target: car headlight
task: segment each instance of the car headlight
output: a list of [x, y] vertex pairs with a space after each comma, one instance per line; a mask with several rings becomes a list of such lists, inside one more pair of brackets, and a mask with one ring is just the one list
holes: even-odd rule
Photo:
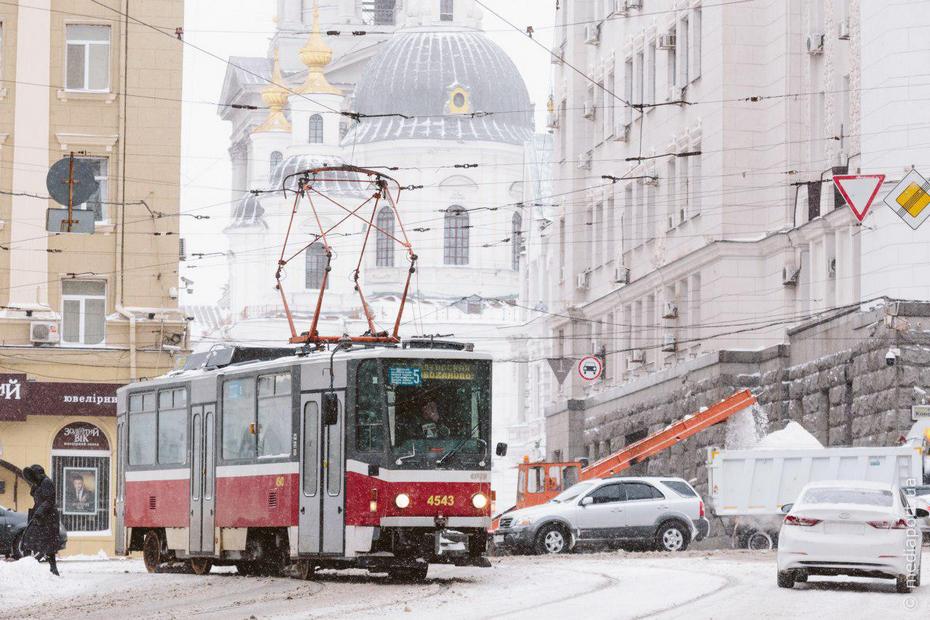
[[397, 507], [403, 509], [407, 508], [410, 504], [410, 496], [405, 493], [399, 493], [395, 498], [395, 503]]
[[523, 527], [531, 525], [533, 521], [532, 518], [527, 517], [523, 517], [516, 520], [513, 525], [516, 527]]
[[479, 509], [484, 509], [488, 504], [488, 500], [487, 496], [482, 493], [476, 493], [471, 499], [474, 508]]

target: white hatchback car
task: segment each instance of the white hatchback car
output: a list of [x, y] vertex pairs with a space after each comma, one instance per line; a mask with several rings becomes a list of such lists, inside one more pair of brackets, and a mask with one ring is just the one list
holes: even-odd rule
[[928, 511], [919, 508], [911, 509], [900, 488], [884, 483], [846, 480], [813, 482], [805, 486], [795, 503], [783, 506], [782, 510], [787, 513], [780, 531], [777, 555], [777, 582], [779, 587], [790, 588], [797, 582], [806, 582], [809, 575], [846, 575], [896, 579], [897, 592], [907, 592], [920, 584], [921, 556], [921, 535], [917, 518], [928, 517]]

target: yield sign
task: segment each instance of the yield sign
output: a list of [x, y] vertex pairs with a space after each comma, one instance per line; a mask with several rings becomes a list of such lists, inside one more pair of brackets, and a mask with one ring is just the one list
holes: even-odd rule
[[833, 177], [833, 182], [858, 220], [862, 222], [886, 176], [882, 174], [874, 175], [837, 175]]
[[574, 360], [567, 358], [548, 358], [548, 362], [560, 385], [563, 383], [574, 364]]

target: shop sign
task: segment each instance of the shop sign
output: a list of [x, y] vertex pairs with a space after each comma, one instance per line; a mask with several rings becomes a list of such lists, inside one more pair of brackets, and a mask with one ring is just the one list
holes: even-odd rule
[[94, 416], [114, 417], [116, 413], [116, 391], [122, 384], [105, 383], [53, 382], [27, 381], [26, 374], [0, 374], [0, 421], [24, 421], [27, 415]]
[[52, 449], [83, 450], [96, 450], [109, 451], [109, 443], [104, 433], [95, 425], [84, 422], [74, 422], [61, 429], [54, 439]]

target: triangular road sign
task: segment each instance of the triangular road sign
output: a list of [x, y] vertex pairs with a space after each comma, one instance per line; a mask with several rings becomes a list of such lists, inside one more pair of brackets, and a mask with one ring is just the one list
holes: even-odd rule
[[567, 358], [548, 358], [548, 362], [560, 385], [564, 382], [568, 374], [575, 364], [574, 360]]
[[862, 222], [886, 177], [882, 173], [874, 175], [837, 175], [832, 178], [835, 185], [858, 220]]

